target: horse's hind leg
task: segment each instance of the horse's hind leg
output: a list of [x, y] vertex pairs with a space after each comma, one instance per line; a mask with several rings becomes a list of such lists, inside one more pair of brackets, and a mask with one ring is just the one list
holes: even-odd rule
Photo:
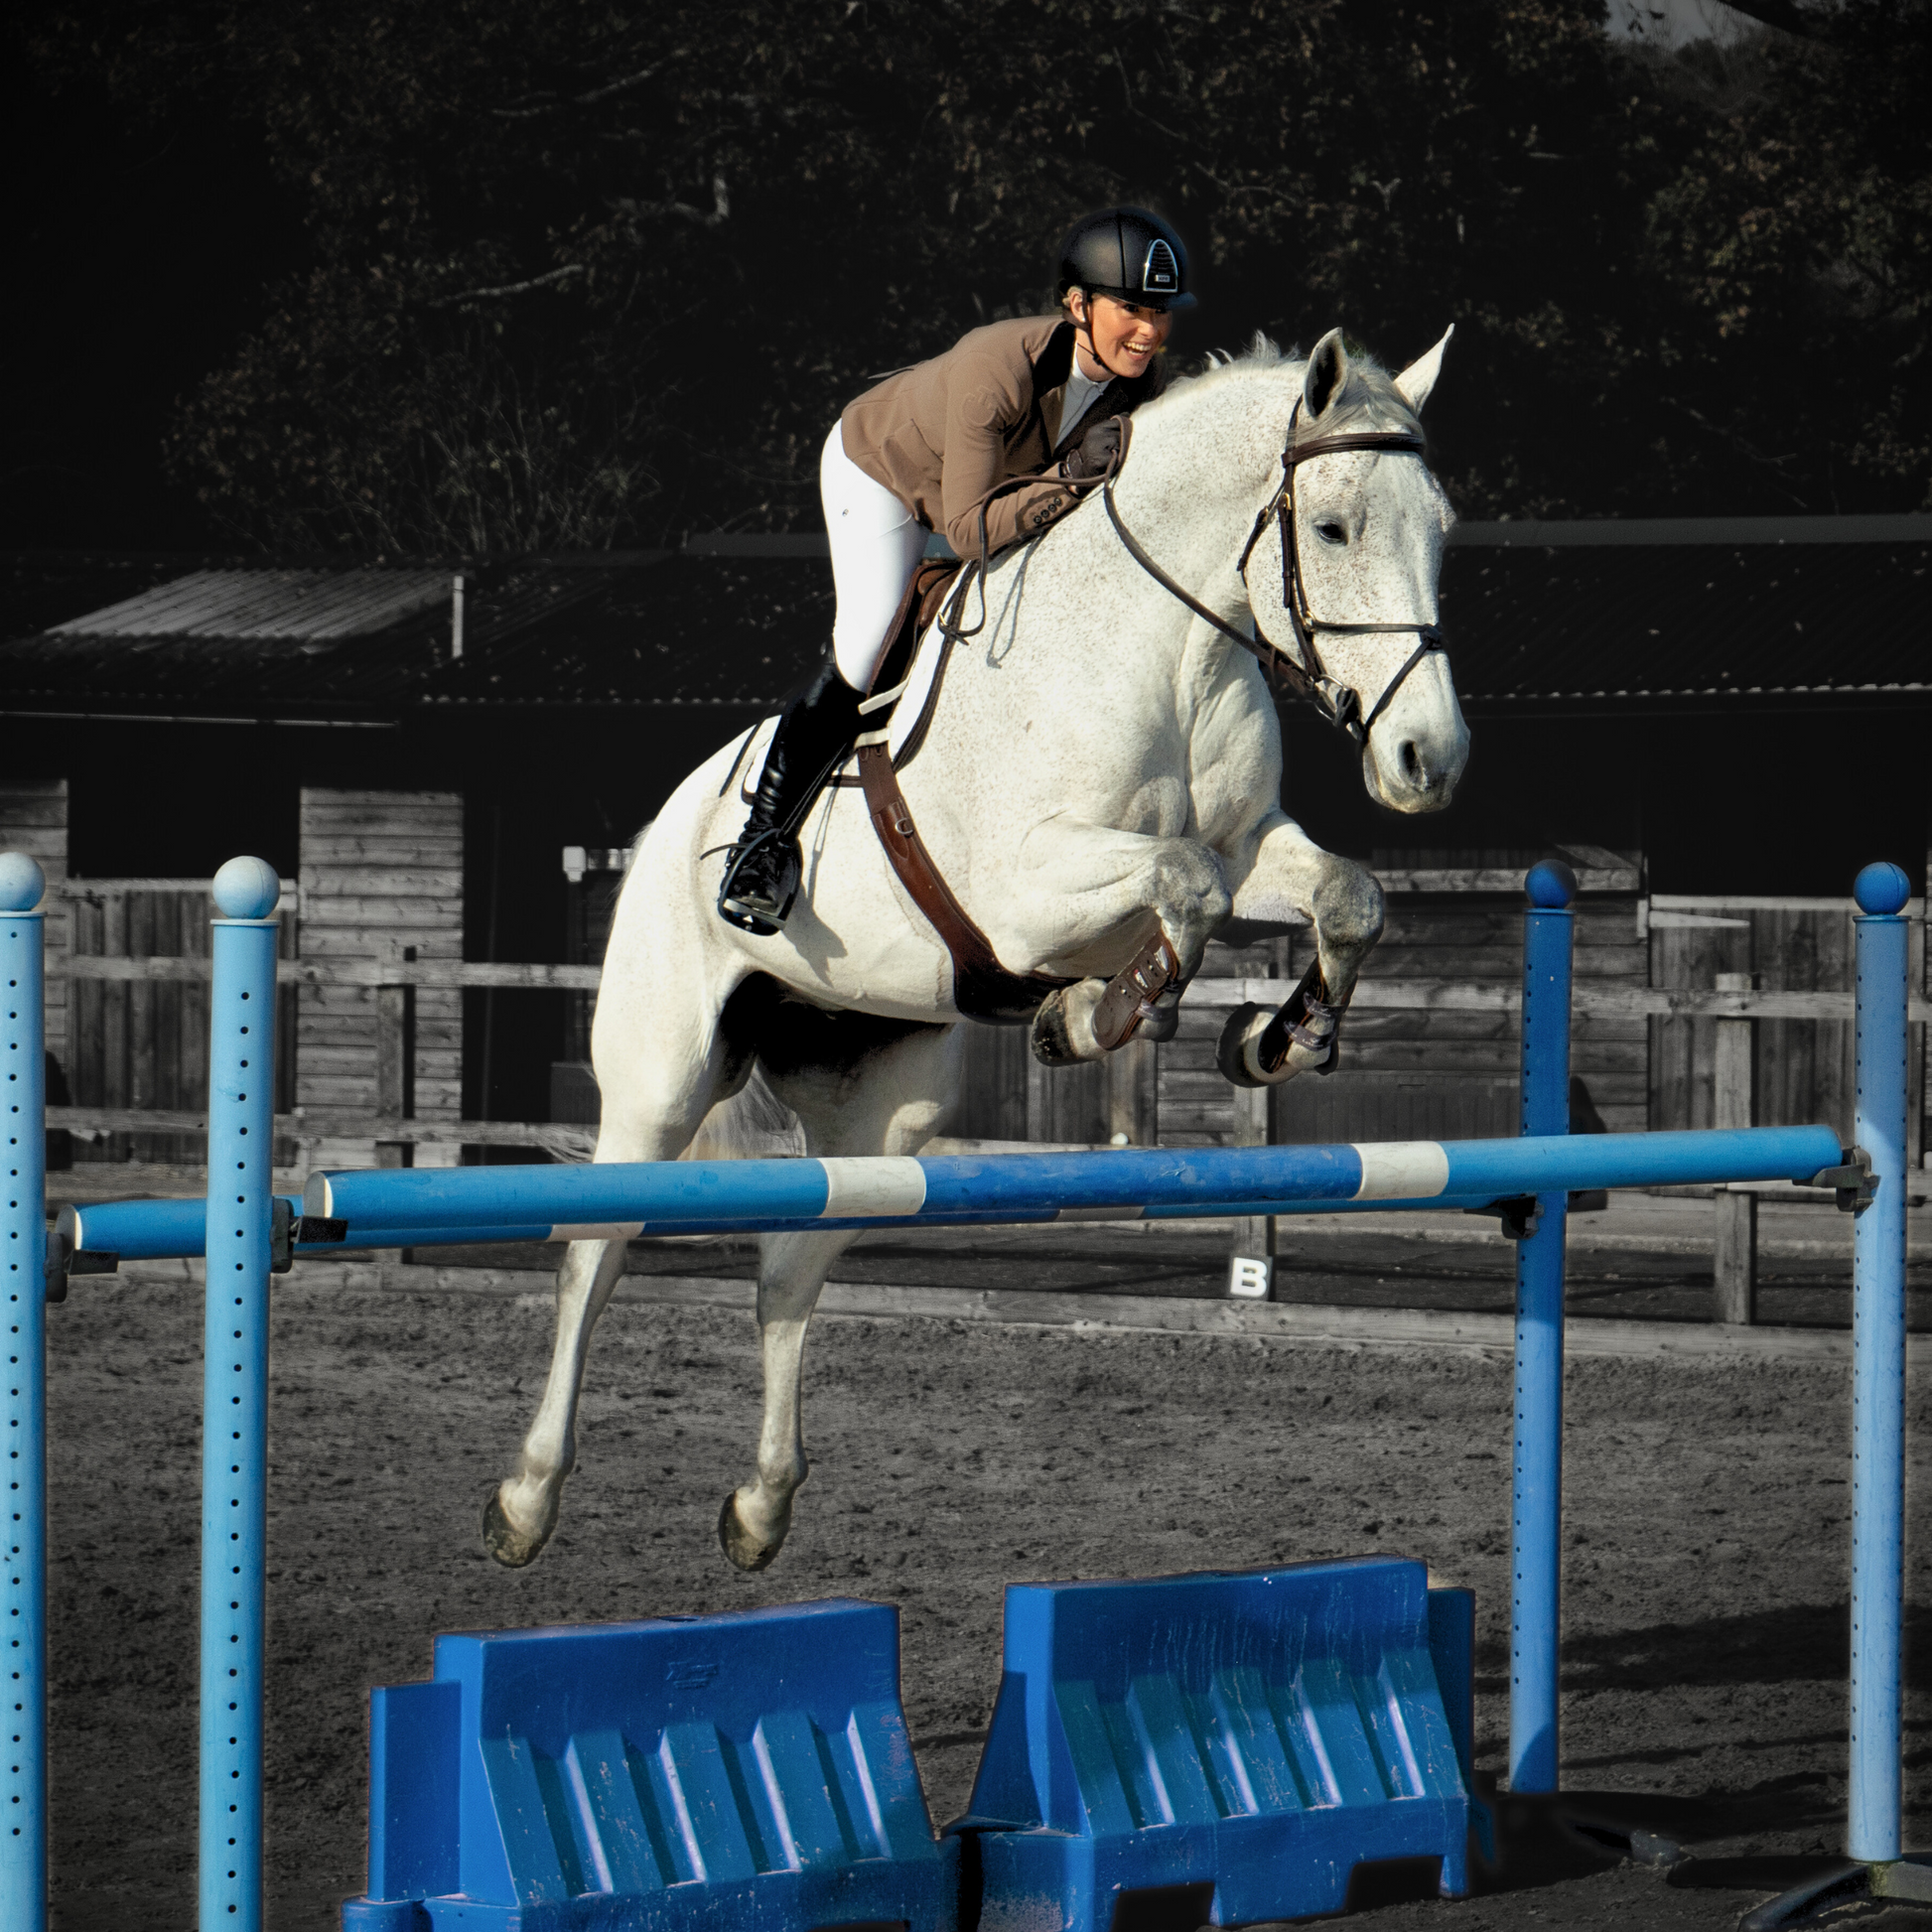
[[558, 1272], [556, 1288], [557, 1317], [552, 1359], [538, 1409], [524, 1440], [515, 1472], [492, 1491], [485, 1505], [483, 1532], [485, 1549], [494, 1560], [507, 1567], [522, 1567], [537, 1558], [556, 1526], [563, 1480], [575, 1466], [575, 1418], [592, 1332], [623, 1272], [625, 1245], [621, 1240], [571, 1241]]
[[[602, 1097], [597, 1162], [639, 1162], [675, 1159], [689, 1143], [731, 1072], [718, 1015], [695, 972], [691, 991], [679, 997], [679, 976], [666, 976], [646, 989], [641, 982], [607, 974], [607, 991], [600, 1001], [594, 1046]], [[483, 1541], [490, 1556], [510, 1568], [528, 1564], [539, 1554], [555, 1528], [563, 1482], [575, 1465], [575, 1419], [592, 1332], [622, 1274], [626, 1246], [622, 1240], [584, 1239], [570, 1242], [557, 1276], [557, 1316], [552, 1358], [537, 1411], [524, 1440], [515, 1472], [493, 1491], [484, 1509]]]
[[[793, 1498], [810, 1470], [802, 1439], [800, 1382], [805, 1335], [820, 1292], [833, 1263], [857, 1236], [853, 1230], [819, 1234], [780, 1234], [761, 1237], [758, 1303], [763, 1394], [756, 1475], [726, 1497], [719, 1524], [720, 1541], [731, 1563], [749, 1572], [763, 1569], [776, 1557], [790, 1526]], [[858, 1035], [867, 1042], [852, 1060], [765, 1072], [770, 1086], [800, 1117], [812, 1155], [906, 1155], [924, 1146], [956, 1104], [963, 1044], [956, 1027], [898, 1028], [852, 1015], [829, 1030]]]

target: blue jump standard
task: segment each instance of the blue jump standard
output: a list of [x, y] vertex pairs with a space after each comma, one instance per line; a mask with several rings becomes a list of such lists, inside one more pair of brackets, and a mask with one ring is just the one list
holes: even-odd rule
[[838, 1600], [712, 1616], [439, 1637], [432, 1681], [372, 1693], [368, 1896], [345, 1905], [345, 1932], [423, 1932], [454, 1925], [505, 1932], [667, 1932], [727, 1926], [785, 1932], [856, 1922], [900, 1922], [911, 1932], [954, 1932], [963, 1892], [977, 1896], [980, 1932], [1106, 1932], [1122, 1900], [1144, 1890], [1193, 1886], [1202, 1919], [1229, 1925], [1339, 1909], [1358, 1863], [1434, 1856], [1446, 1896], [1465, 1892], [1470, 1798], [1472, 1598], [1462, 1590], [1430, 1590], [1420, 1563], [1372, 1559], [1132, 1582], [1009, 1587], [1002, 1687], [968, 1815], [934, 1839], [899, 1706], [896, 1609]]

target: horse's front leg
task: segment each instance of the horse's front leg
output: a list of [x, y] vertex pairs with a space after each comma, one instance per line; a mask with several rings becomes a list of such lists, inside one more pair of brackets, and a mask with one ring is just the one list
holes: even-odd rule
[[1017, 970], [1090, 974], [1046, 1000], [1034, 1023], [1034, 1051], [1048, 1065], [1099, 1058], [1132, 1036], [1153, 1014], [1147, 1036], [1167, 1037], [1173, 1029], [1179, 991], [1198, 970], [1208, 939], [1228, 915], [1231, 900], [1221, 860], [1211, 848], [1195, 840], [1150, 836], [1057, 820], [1035, 829], [1026, 842], [1012, 892], [984, 925], [1001, 959]]
[[1225, 1077], [1242, 1086], [1279, 1084], [1306, 1070], [1331, 1071], [1338, 1061], [1340, 1025], [1362, 965], [1383, 930], [1383, 894], [1372, 874], [1360, 864], [1323, 851], [1293, 821], [1279, 815], [1260, 839], [1252, 867], [1234, 896], [1234, 916], [1266, 923], [1281, 923], [1297, 914], [1313, 922], [1317, 947], [1316, 960], [1286, 1003], [1272, 1011], [1250, 1004], [1235, 1009], [1223, 1030], [1216, 1058]]

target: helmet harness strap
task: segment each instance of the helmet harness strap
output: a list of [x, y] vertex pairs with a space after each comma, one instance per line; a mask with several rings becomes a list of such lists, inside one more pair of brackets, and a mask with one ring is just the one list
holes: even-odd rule
[[1087, 351], [1094, 361], [1114, 379], [1133, 380], [1127, 373], [1113, 367], [1099, 351], [1093, 326], [1095, 293], [1090, 289], [1077, 285], [1082, 298], [1086, 318], [1084, 322], [1074, 321], [1076, 342], [1084, 341]]

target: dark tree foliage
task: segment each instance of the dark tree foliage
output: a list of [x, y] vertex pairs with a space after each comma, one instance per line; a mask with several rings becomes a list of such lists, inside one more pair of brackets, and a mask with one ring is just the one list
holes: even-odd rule
[[1458, 325], [1435, 424], [1438, 462], [1465, 514], [1513, 516], [1918, 506], [1931, 471], [1923, 371], [1929, 173], [1917, 104], [1930, 74], [1923, 0], [1850, 0], [1726, 49], [1654, 56], [1611, 43], [1596, 0], [666, 0], [625, 11], [601, 0], [440, 0], [436, 6], [78, 0], [37, 38], [50, 74], [107, 76], [133, 111], [248, 117], [308, 212], [302, 271], [276, 284], [266, 324], [180, 408], [171, 461], [227, 525], [268, 543], [453, 553], [643, 543], [691, 526], [810, 523], [817, 446], [840, 404], [876, 374], [941, 349], [974, 322], [1048, 304], [1054, 239], [1080, 210], [1115, 198], [1159, 206], [1191, 237], [1206, 300], [1182, 352], [1262, 330], [1304, 344], [1336, 323], [1398, 364]]
[[1651, 262], [1671, 301], [1660, 337], [1660, 401], [1703, 435], [1670, 439], [1680, 487], [1719, 492], [1755, 479], [1755, 494], [1811, 510], [1932, 507], [1932, 367], [1928, 363], [1928, 323], [1932, 323], [1932, 140], [1928, 140], [1928, 83], [1932, 81], [1932, 7], [1889, 0], [1847, 0], [1837, 7], [1785, 8], [1799, 32], [1766, 34], [1727, 58], [1709, 48], [1658, 74], [1659, 89], [1716, 111], [1684, 113], [1686, 153], [1647, 210]]

